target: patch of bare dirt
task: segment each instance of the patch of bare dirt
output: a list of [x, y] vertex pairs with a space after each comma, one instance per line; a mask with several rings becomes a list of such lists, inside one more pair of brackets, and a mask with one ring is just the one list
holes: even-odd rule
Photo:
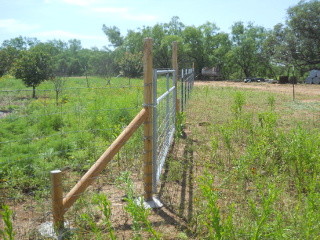
[[292, 84], [273, 84], [264, 82], [258, 83], [246, 83], [242, 82], [224, 81], [196, 81], [194, 86], [205, 86], [224, 87], [228, 87], [245, 88], [254, 89], [262, 91], [269, 91], [277, 93], [281, 93], [285, 94], [292, 95], [294, 89], [295, 96], [300, 96], [300, 95], [305, 97], [308, 96], [311, 100], [316, 101], [320, 101], [320, 84], [316, 85], [317, 84], [297, 84], [293, 86]]

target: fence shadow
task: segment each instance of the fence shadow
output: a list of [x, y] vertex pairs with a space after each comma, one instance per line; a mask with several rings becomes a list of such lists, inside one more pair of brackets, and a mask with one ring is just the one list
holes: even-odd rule
[[169, 156], [167, 160], [166, 160], [164, 172], [161, 179], [161, 184], [159, 190], [159, 197], [165, 206], [171, 213], [180, 218], [187, 223], [193, 218], [194, 189], [193, 181], [194, 183], [194, 167], [193, 146], [194, 140], [188, 136], [184, 131], [182, 136], [179, 140], [174, 142], [170, 150]]

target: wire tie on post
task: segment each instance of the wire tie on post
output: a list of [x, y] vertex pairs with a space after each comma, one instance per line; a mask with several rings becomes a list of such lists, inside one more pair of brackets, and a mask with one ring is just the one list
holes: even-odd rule
[[146, 107], [150, 107], [154, 108], [156, 106], [152, 104], [144, 104], [141, 106]]
[[151, 136], [144, 136], [143, 140], [152, 140], [153, 138], [152, 134]]

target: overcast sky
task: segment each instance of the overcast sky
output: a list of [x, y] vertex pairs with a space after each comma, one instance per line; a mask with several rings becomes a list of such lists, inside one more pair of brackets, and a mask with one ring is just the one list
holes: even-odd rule
[[286, 11], [288, 7], [296, 5], [300, 0], [179, 0], [0, 0], [0, 46], [4, 40], [6, 40], [20, 36], [35, 37], [44, 42], [48, 40], [59, 39], [66, 41], [75, 38], [81, 40], [82, 46], [86, 48], [108, 46], [108, 42], [106, 37], [102, 31], [102, 25], [119, 27], [122, 35], [126, 35], [128, 29], [135, 30], [140, 27], [147, 26], [152, 26], [158, 23], [166, 23], [170, 21], [173, 16], [178, 16], [181, 22], [188, 26], [191, 25], [198, 26], [207, 22], [207, 21], [215, 23], [221, 31], [230, 32], [230, 28], [235, 21], [242, 21], [245, 23], [252, 22], [256, 25], [271, 29], [278, 23], [284, 23], [286, 18]]

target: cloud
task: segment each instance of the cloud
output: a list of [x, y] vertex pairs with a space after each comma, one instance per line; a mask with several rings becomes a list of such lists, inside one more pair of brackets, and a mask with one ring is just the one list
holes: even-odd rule
[[144, 21], [154, 21], [158, 19], [156, 16], [152, 15], [132, 15], [130, 14], [126, 16], [128, 20]]
[[92, 8], [91, 11], [95, 13], [117, 13], [128, 14], [128, 10], [129, 12], [128, 8], [111, 8], [107, 7], [109, 8]]
[[85, 35], [69, 32], [58, 30], [54, 30], [56, 31], [51, 31], [39, 32], [37, 35], [37, 36], [51, 39], [65, 39], [70, 40], [68, 39], [93, 40], [97, 40], [99, 41], [104, 40], [105, 42], [106, 38], [106, 37], [97, 36], [91, 35]]
[[63, 3], [76, 6], [80, 6], [84, 7], [91, 6], [97, 3], [99, 3], [102, 1], [98, 0], [45, 0], [43, 1], [47, 4], [51, 4], [57, 2]]
[[82, 6], [87, 6], [91, 5], [97, 1], [91, 0], [63, 0], [63, 2], [64, 2], [71, 5]]
[[35, 24], [27, 24], [15, 19], [3, 19], [1, 20], [0, 21], [0, 29], [4, 30], [4, 31], [12, 33], [16, 33], [27, 32], [39, 28], [39, 25]]
[[153, 15], [139, 15], [133, 14], [131, 13], [129, 8], [123, 8], [104, 7], [100, 8], [93, 8], [92, 7], [91, 12], [96, 13], [103, 13], [114, 14], [124, 19], [138, 21], [153, 21], [157, 19], [157, 17]]

